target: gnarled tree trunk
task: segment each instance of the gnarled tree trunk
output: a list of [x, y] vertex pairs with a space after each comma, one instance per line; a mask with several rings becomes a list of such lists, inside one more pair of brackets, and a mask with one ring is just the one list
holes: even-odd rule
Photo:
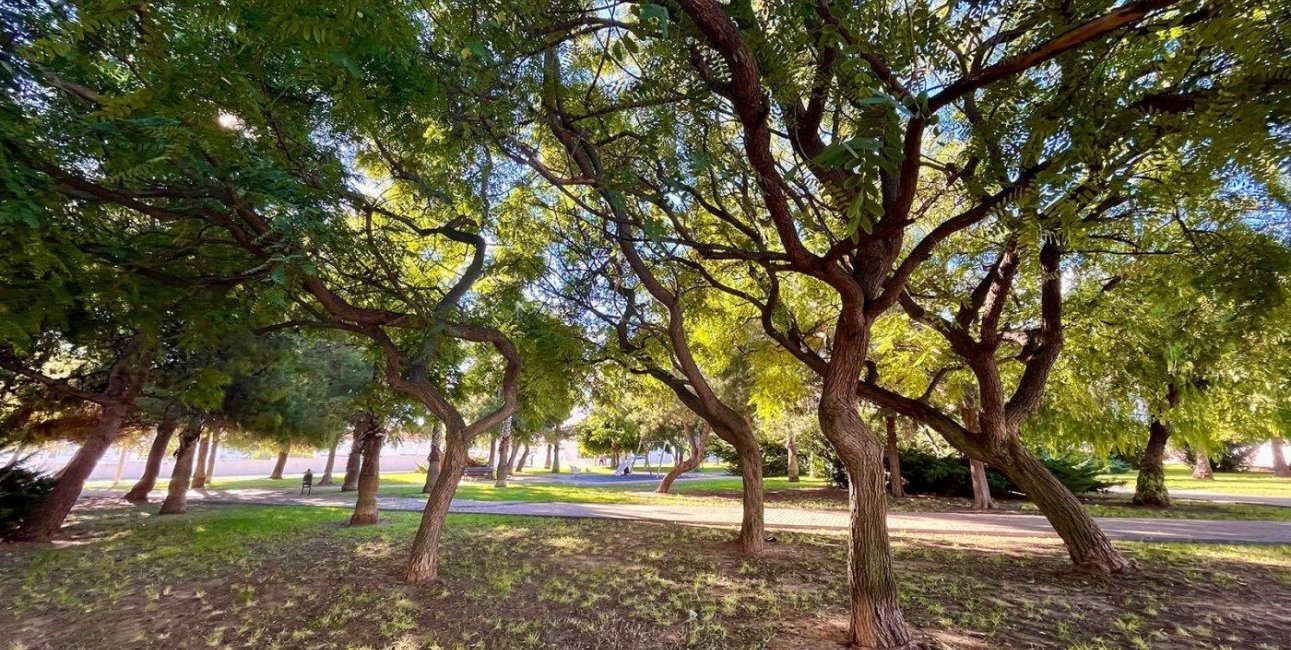
[[560, 473], [560, 446], [559, 437], [553, 441], [551, 446], [552, 452], [551, 473]]
[[193, 416], [188, 420], [181, 435], [167, 495], [158, 513], [164, 515], [185, 513], [187, 506], [187, 493], [190, 487], [195, 451], [198, 441], [202, 434], [203, 423], [201, 417]]
[[270, 479], [279, 480], [283, 479], [283, 475], [290, 451], [291, 443], [289, 441], [284, 443], [280, 449], [275, 465], [269, 477]]
[[889, 478], [888, 482], [891, 495], [895, 498], [905, 498], [904, 486], [901, 471], [896, 424], [896, 420], [894, 416], [889, 415], [884, 418], [887, 436], [886, 441], [886, 453]]
[[1196, 454], [1196, 459], [1192, 476], [1193, 479], [1206, 480], [1214, 480], [1214, 472], [1207, 453], [1199, 451]]
[[986, 466], [982, 461], [969, 458], [971, 480], [973, 492], [973, 510], [989, 510], [997, 507], [991, 495]]
[[427, 469], [427, 477], [422, 492], [428, 494], [430, 493], [441, 472], [442, 460], [441, 439], [442, 441], [442, 430], [440, 424], [435, 424], [432, 430], [431, 447], [427, 459], [428, 464]]
[[414, 538], [405, 578], [407, 582], [414, 583], [432, 582], [438, 579], [438, 547], [451, 501], [466, 466], [469, 442], [464, 439], [461, 429], [449, 429], [446, 433], [446, 446], [440, 473], [430, 492], [417, 534]]
[[19, 528], [12, 536], [13, 540], [44, 542], [52, 539], [76, 503], [86, 480], [112, 443], [127, 414], [128, 408], [123, 404], [102, 405], [95, 427], [73, 457], [61, 471], [52, 490], [35, 513], [23, 522]]
[[503, 422], [501, 434], [498, 438], [497, 453], [497, 461], [495, 469], [495, 481], [494, 486], [498, 488], [507, 488], [507, 478], [514, 459], [511, 448], [512, 440], [512, 419], [508, 418]]
[[[1164, 459], [1167, 443], [1171, 434], [1171, 427], [1161, 414], [1151, 420], [1149, 428], [1149, 439], [1140, 460], [1135, 492], [1132, 502], [1136, 505], [1159, 507], [1169, 507], [1171, 503], [1165, 482]], [[1171, 409], [1178, 403], [1178, 396], [1174, 383], [1167, 385], [1167, 409]]]
[[1270, 446], [1272, 457], [1272, 468], [1275, 476], [1282, 477], [1291, 477], [1291, 471], [1288, 467], [1283, 448], [1284, 443], [1283, 439], [1279, 437], [1275, 437], [1270, 440]]
[[215, 428], [211, 435], [211, 442], [206, 465], [206, 483], [208, 486], [213, 482], [215, 462], [222, 430], [221, 428]]
[[352, 442], [346, 465], [346, 471], [341, 488], [342, 492], [357, 490], [359, 473], [361, 468], [361, 440], [363, 436], [363, 426], [360, 421], [356, 420], [352, 434]]
[[197, 457], [192, 478], [192, 489], [203, 489], [206, 485], [206, 476], [205, 469], [210, 448], [211, 438], [211, 430], [208, 428], [200, 438]]
[[350, 526], [370, 525], [378, 522], [377, 498], [380, 477], [379, 470], [379, 460], [386, 433], [383, 426], [374, 419], [366, 429], [361, 446], [362, 450], [362, 461], [358, 484], [358, 491], [355, 509], [349, 522]]
[[329, 452], [322, 476], [316, 485], [319, 486], [331, 486], [334, 482], [333, 474], [335, 463], [336, 451], [342, 436], [337, 435], [333, 440], [329, 448]]
[[143, 472], [141, 476], [133, 487], [123, 496], [127, 501], [136, 502], [146, 502], [151, 491], [155, 486], [169, 443], [178, 425], [180, 411], [176, 405], [170, 405], [163, 411], [162, 418], [158, 425], [155, 437], [150, 447]]
[[677, 477], [698, 467], [699, 461], [706, 449], [709, 435], [709, 428], [700, 426], [698, 432], [692, 424], [686, 423], [683, 428], [690, 450], [689, 456], [679, 462], [666, 474], [654, 492], [664, 494], [669, 493], [673, 484]]
[[1014, 481], [1045, 516], [1065, 543], [1076, 571], [1102, 574], [1123, 572], [1131, 566], [1113, 545], [1075, 495], [1053, 475], [1045, 465], [1025, 448], [1019, 440], [1013, 439], [1003, 452], [988, 459], [996, 467]]

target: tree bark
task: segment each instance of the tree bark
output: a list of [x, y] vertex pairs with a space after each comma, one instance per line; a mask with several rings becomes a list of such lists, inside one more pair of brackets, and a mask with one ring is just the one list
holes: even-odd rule
[[341, 488], [342, 492], [357, 490], [358, 478], [361, 467], [361, 439], [363, 435], [363, 426], [360, 420], [356, 420], [353, 428], [351, 449], [347, 458], [346, 471]]
[[514, 459], [511, 448], [512, 440], [512, 418], [507, 418], [502, 424], [502, 431], [498, 439], [497, 452], [497, 461], [495, 471], [495, 488], [507, 488], [507, 478]]
[[206, 485], [206, 477], [205, 468], [207, 461], [207, 457], [210, 451], [211, 431], [209, 427], [200, 438], [196, 462], [193, 473], [192, 480], [192, 489], [204, 489]]
[[670, 493], [672, 485], [679, 476], [698, 467], [699, 461], [707, 447], [709, 432], [708, 427], [699, 427], [699, 431], [695, 431], [695, 426], [686, 423], [683, 428], [690, 450], [689, 456], [679, 462], [666, 474], [654, 492], [662, 494]]
[[995, 509], [997, 506], [992, 497], [985, 463], [979, 460], [969, 458], [971, 480], [973, 491], [973, 510], [986, 510]]
[[1138, 505], [1164, 508], [1170, 507], [1171, 503], [1165, 482], [1164, 467], [1164, 458], [1167, 442], [1171, 433], [1169, 425], [1159, 419], [1153, 419], [1150, 425], [1148, 443], [1141, 457], [1135, 492], [1132, 503]]
[[1193, 479], [1206, 480], [1214, 480], [1214, 473], [1207, 453], [1199, 451], [1196, 454], [1196, 460], [1192, 476]]
[[432, 582], [438, 579], [437, 565], [439, 544], [452, 498], [466, 466], [469, 441], [465, 440], [461, 431], [449, 429], [446, 433], [446, 443], [442, 466], [439, 475], [431, 489], [418, 531], [414, 539], [405, 578], [407, 582], [414, 583]]
[[1044, 464], [1026, 449], [1019, 440], [1013, 439], [1002, 455], [988, 459], [992, 464], [1010, 477], [1045, 516], [1065, 543], [1073, 564], [1073, 571], [1100, 574], [1120, 573], [1128, 569], [1130, 564], [1115, 548], [1076, 496], [1052, 474]]
[[798, 452], [796, 441], [796, 435], [793, 433], [789, 433], [786, 438], [787, 466], [787, 478], [788, 482], [800, 482], [800, 470]]
[[487, 463], [488, 471], [488, 478], [492, 479], [496, 477], [497, 473], [496, 471], [497, 455], [498, 437], [495, 435], [490, 435], [490, 451]]
[[435, 424], [432, 430], [431, 448], [427, 458], [428, 463], [426, 481], [423, 487], [423, 493], [429, 494], [441, 473], [442, 459], [441, 441], [442, 437], [442, 430], [440, 424]]
[[1270, 440], [1270, 446], [1272, 457], [1272, 468], [1275, 476], [1282, 477], [1291, 477], [1291, 469], [1289, 469], [1284, 454], [1283, 447], [1284, 443], [1283, 439], [1279, 437], [1275, 437]]
[[[895, 577], [893, 572], [886, 519], [887, 504], [883, 466], [884, 448], [859, 417], [854, 388], [864, 350], [842, 345], [835, 347], [835, 357], [826, 375], [818, 412], [822, 431], [839, 455], [849, 478], [849, 521], [848, 580], [850, 600], [849, 643], [864, 648], [902, 648], [910, 643], [910, 635], [899, 606]], [[838, 368], [853, 363], [858, 369], [851, 378], [846, 368]], [[840, 348], [851, 354], [839, 355]]]
[[218, 449], [219, 441], [222, 432], [222, 428], [215, 428], [211, 435], [211, 442], [206, 465], [206, 483], [209, 487], [213, 481], [216, 456]]
[[546, 454], [543, 466], [543, 469], [550, 469], [552, 462], [552, 447], [551, 443], [546, 443]]
[[159, 510], [159, 515], [182, 514], [186, 512], [187, 504], [187, 493], [190, 487], [195, 451], [198, 441], [202, 434], [203, 424], [201, 417], [193, 416], [187, 422], [181, 435], [175, 463], [168, 489], [168, 493]]
[[17, 541], [47, 542], [53, 538], [78, 500], [86, 480], [111, 444], [127, 414], [128, 408], [123, 403], [102, 406], [95, 427], [73, 457], [61, 471], [52, 490], [34, 515], [24, 521], [11, 538]]
[[133, 487], [124, 496], [125, 500], [133, 502], [147, 502], [149, 494], [155, 485], [171, 439], [178, 425], [179, 415], [179, 407], [170, 404], [163, 412], [161, 420], [158, 424], [156, 434], [150, 448], [142, 475]]
[[519, 458], [514, 467], [514, 471], [519, 474], [527, 464], [530, 453], [530, 446], [528, 442], [525, 442]]
[[129, 451], [127, 444], [120, 444], [120, 451], [117, 464], [114, 471], [114, 477], [112, 487], [115, 488], [120, 484], [123, 474]]
[[289, 456], [291, 443], [289, 441], [284, 443], [279, 452], [276, 463], [269, 478], [275, 480], [279, 480], [283, 479], [283, 473]]
[[888, 482], [891, 495], [895, 498], [904, 498], [905, 494], [899, 456], [898, 441], [896, 430], [896, 418], [890, 415], [885, 417], [885, 424], [887, 436], [886, 447], [887, 464], [889, 477]]
[[552, 442], [552, 454], [551, 473], [560, 473], [560, 447], [559, 438], [558, 438]]
[[333, 474], [337, 447], [338, 447], [342, 436], [338, 435], [334, 438], [330, 447], [328, 456], [322, 476], [316, 486], [329, 486], [334, 483]]
[[361, 470], [358, 480], [358, 491], [355, 509], [349, 522], [350, 526], [370, 525], [378, 522], [377, 498], [380, 477], [379, 470], [380, 454], [386, 434], [383, 427], [374, 420], [365, 432], [362, 444]]

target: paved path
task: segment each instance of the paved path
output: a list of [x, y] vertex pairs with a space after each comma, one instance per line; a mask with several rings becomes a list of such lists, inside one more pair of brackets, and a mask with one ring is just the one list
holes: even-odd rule
[[[525, 502], [453, 500], [452, 512], [463, 513], [637, 520], [703, 526], [738, 527], [742, 512], [735, 507], [656, 504], [531, 503]], [[1129, 541], [1291, 544], [1291, 522], [1194, 520], [1149, 518], [1098, 518], [1099, 525], [1114, 539]], [[888, 516], [889, 531], [899, 535], [952, 535], [1006, 537], [1057, 537], [1046, 518], [1036, 515], [997, 513], [893, 513]], [[296, 496], [275, 490], [238, 489], [190, 492], [190, 500], [221, 504], [304, 505], [352, 508], [355, 499], [349, 495]], [[769, 508], [764, 511], [768, 529], [794, 530], [847, 530], [848, 514], [841, 511]], [[421, 511], [426, 501], [416, 497], [379, 497], [378, 508], [388, 511]], [[85, 497], [119, 496], [121, 492], [86, 492]]]
[[[1252, 504], [1285, 507], [1291, 507], [1291, 497], [1226, 494], [1196, 490], [1178, 489], [1169, 489], [1169, 495], [1175, 499], [1206, 501], [1221, 503]], [[1112, 487], [1109, 491], [1125, 494], [1134, 494], [1134, 486], [1122, 485]]]

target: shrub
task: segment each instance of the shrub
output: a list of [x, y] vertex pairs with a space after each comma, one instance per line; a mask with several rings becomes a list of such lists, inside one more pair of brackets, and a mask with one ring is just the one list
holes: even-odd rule
[[[788, 452], [782, 443], [759, 439], [759, 444], [762, 460], [762, 467], [764, 476], [785, 476], [788, 472]], [[739, 475], [741, 471], [739, 459], [733, 446], [721, 440], [710, 438], [710, 453], [724, 463], [728, 471], [733, 474]]]
[[[1209, 458], [1213, 470], [1217, 472], [1241, 472], [1249, 469], [1251, 458], [1259, 445], [1255, 443], [1240, 442], [1242, 443], [1226, 443], [1217, 451], [1210, 453]], [[1184, 454], [1186, 461], [1190, 466], [1194, 466], [1196, 462], [1196, 451], [1190, 447], [1184, 447]]]
[[11, 463], [0, 468], [0, 537], [5, 537], [16, 529], [28, 515], [35, 511], [53, 488], [56, 480], [48, 475], [25, 467], [19, 463]]

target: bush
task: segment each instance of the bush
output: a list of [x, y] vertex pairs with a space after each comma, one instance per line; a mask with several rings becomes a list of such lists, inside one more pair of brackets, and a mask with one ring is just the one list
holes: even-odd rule
[[12, 463], [0, 468], [0, 537], [5, 537], [18, 528], [24, 519], [36, 510], [54, 487], [55, 479], [48, 475], [25, 467], [17, 463]]
[[[902, 449], [900, 453], [902, 476], [907, 494], [921, 494], [951, 497], [972, 497], [972, 482], [968, 458], [957, 454], [938, 455], [917, 449]], [[1063, 457], [1041, 457], [1042, 461], [1061, 483], [1077, 494], [1104, 491], [1118, 483], [1101, 480], [1099, 476], [1107, 471], [1106, 463], [1092, 457], [1067, 458]], [[1021, 495], [1021, 489], [1010, 479], [998, 470], [988, 467], [987, 476], [992, 494], [998, 497], [1013, 497]], [[838, 485], [846, 486], [846, 475], [840, 472]]]
[[[785, 476], [788, 472], [788, 453], [784, 445], [779, 443], [760, 439], [759, 444], [762, 461], [763, 476]], [[709, 452], [723, 462], [730, 473], [737, 475], [741, 474], [741, 469], [739, 459], [733, 446], [721, 440], [710, 438], [710, 447]]]
[[[1221, 449], [1210, 454], [1209, 458], [1213, 471], [1220, 472], [1242, 472], [1249, 469], [1252, 457], [1259, 445], [1255, 443], [1244, 443], [1225, 443]], [[1196, 451], [1190, 447], [1184, 447], [1184, 455], [1187, 463], [1191, 466], [1195, 466], [1196, 460]]]

